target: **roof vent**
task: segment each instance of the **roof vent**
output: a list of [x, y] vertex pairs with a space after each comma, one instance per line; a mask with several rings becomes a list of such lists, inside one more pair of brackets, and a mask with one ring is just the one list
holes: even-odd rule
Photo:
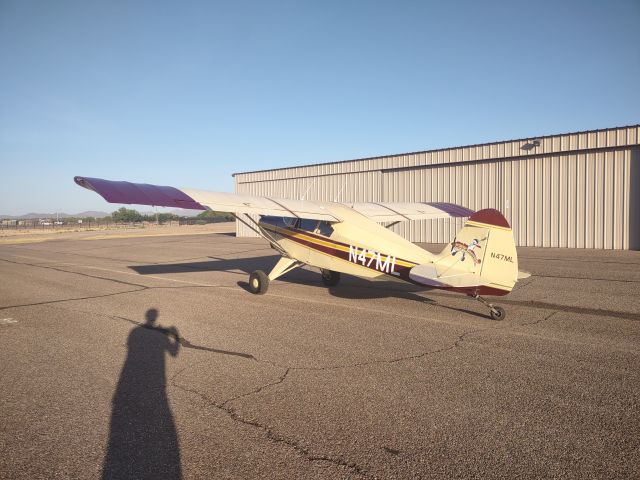
[[541, 142], [538, 138], [534, 140], [530, 141], [525, 144], [521, 147], [522, 150], [529, 151], [539, 146], [540, 146]]

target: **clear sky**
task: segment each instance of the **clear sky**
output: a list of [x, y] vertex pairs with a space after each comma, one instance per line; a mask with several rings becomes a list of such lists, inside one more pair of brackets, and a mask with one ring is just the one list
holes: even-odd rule
[[20, 214], [35, 211], [73, 213], [89, 209], [111, 211], [116, 208], [73, 183], [73, 175], [80, 175], [233, 192], [233, 172], [339, 160], [640, 123], [640, 0], [588, 1], [432, 1], [204, 1], [61, 1], [0, 0], [0, 214]]

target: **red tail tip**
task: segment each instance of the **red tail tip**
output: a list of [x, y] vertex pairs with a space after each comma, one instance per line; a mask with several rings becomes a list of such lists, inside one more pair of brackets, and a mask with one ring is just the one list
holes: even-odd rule
[[475, 212], [470, 218], [469, 216], [469, 221], [471, 221], [500, 227], [511, 228], [508, 222], [501, 212], [495, 209], [485, 209]]

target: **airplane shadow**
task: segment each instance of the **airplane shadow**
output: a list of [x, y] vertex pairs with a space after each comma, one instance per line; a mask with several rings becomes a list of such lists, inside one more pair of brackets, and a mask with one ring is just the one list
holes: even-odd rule
[[[329, 288], [330, 294], [338, 298], [357, 299], [370, 299], [396, 297], [428, 304], [437, 305], [444, 308], [469, 314], [483, 318], [489, 318], [488, 315], [470, 310], [451, 307], [443, 305], [430, 298], [418, 294], [418, 292], [426, 292], [434, 289], [409, 284], [391, 281], [371, 281], [348, 275], [343, 275], [339, 286]], [[211, 257], [211, 261], [130, 266], [131, 269], [142, 275], [192, 272], [199, 271], [214, 271], [236, 273], [240, 271], [247, 275], [256, 270], [262, 270], [268, 273], [279, 259], [280, 255], [262, 255], [264, 256], [230, 259]], [[313, 271], [298, 268], [284, 275], [277, 280], [281, 281], [324, 288], [319, 274]], [[248, 283], [244, 281], [237, 281], [240, 287], [248, 291]]]
[[174, 420], [168, 400], [166, 390], [165, 358], [167, 353], [173, 357], [178, 355], [180, 347], [177, 330], [173, 327], [163, 329], [155, 326], [158, 313], [156, 309], [149, 309], [146, 313], [146, 322], [133, 329], [129, 335], [127, 343], [128, 351], [113, 398], [108, 443], [102, 471], [102, 479], [128, 479], [149, 478], [178, 479], [182, 478], [179, 444]]

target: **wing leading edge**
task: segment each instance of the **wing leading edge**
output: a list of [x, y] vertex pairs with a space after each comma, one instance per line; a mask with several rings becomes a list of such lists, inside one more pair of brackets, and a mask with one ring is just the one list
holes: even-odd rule
[[[74, 180], [77, 184], [97, 193], [110, 203], [133, 204], [202, 210], [210, 210], [240, 214], [268, 215], [340, 222], [341, 220], [325, 208], [326, 203], [306, 200], [281, 199], [230, 193], [214, 192], [192, 189], [179, 189], [174, 187], [118, 181], [76, 176]], [[345, 205], [376, 222], [389, 222], [471, 216], [474, 212], [464, 207], [450, 203], [434, 202], [410, 203], [355, 203]]]
[[213, 192], [191, 189], [179, 189], [174, 187], [135, 183], [123, 181], [115, 181], [78, 176], [73, 179], [77, 184], [101, 195], [109, 203], [136, 204], [202, 210], [210, 210], [240, 214], [246, 213], [250, 214], [269, 215], [339, 222], [340, 219], [328, 212], [320, 202], [272, 198], [229, 193]]

